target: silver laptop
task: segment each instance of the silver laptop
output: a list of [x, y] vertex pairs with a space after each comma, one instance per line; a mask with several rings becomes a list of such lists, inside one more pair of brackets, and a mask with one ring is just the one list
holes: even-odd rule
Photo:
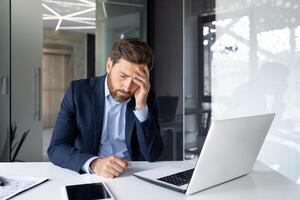
[[250, 172], [256, 160], [275, 115], [273, 112], [272, 114], [268, 114], [231, 119], [213, 121], [204, 144], [199, 158], [196, 162], [190, 161], [183, 161], [179, 164], [152, 169], [136, 173], [133, 175], [143, 180], [189, 195], [236, 178], [244, 175]]

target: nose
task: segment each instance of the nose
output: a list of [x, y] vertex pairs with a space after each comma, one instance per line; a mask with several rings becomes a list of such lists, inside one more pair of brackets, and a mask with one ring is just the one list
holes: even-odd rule
[[127, 78], [123, 84], [123, 89], [125, 92], [129, 92], [131, 88], [133, 80], [131, 79], [133, 78], [128, 78], [128, 80]]

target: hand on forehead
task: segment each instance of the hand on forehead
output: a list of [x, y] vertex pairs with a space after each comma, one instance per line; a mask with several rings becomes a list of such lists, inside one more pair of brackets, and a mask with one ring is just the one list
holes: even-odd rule
[[120, 62], [122, 63], [117, 63], [116, 65], [120, 72], [123, 73], [128, 76], [134, 76], [135, 73], [148, 75], [149, 77], [149, 69], [146, 64], [137, 64], [125, 62]]

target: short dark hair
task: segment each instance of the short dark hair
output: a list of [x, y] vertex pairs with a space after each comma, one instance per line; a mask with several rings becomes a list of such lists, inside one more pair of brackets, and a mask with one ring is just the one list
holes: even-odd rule
[[150, 70], [152, 69], [153, 61], [153, 52], [150, 46], [145, 42], [137, 38], [125, 38], [127, 39], [122, 39], [115, 43], [112, 48], [112, 53], [110, 57], [113, 63], [113, 65], [119, 61], [122, 58], [130, 62], [132, 62], [138, 64], [146, 64]]

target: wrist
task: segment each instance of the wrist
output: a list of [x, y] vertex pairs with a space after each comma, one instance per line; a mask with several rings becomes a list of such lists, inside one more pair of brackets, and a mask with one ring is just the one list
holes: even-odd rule
[[136, 103], [136, 107], [135, 105], [136, 110], [142, 110], [146, 105], [146, 103]]
[[95, 166], [98, 159], [99, 159], [101, 158], [97, 158], [93, 160], [92, 160], [89, 166], [90, 170], [94, 173], [95, 173]]

